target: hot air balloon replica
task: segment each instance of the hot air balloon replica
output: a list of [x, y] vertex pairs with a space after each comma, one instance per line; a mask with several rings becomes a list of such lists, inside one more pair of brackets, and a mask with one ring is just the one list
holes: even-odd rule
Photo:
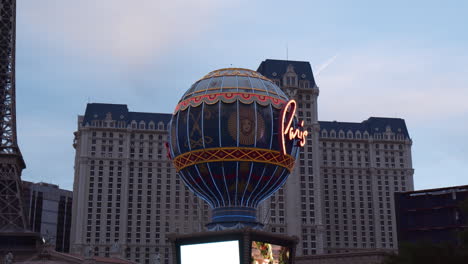
[[296, 107], [295, 101], [290, 101], [284, 92], [269, 79], [252, 70], [237, 68], [214, 70], [194, 83], [182, 97], [175, 108], [170, 125], [169, 152], [179, 176], [191, 191], [208, 203], [212, 209], [212, 222], [207, 225], [208, 230], [221, 230], [248, 227], [256, 229], [263, 228], [256, 218], [256, 209], [261, 202], [270, 196], [283, 185], [292, 171], [299, 152], [299, 147], [305, 144], [307, 133], [295, 115]]

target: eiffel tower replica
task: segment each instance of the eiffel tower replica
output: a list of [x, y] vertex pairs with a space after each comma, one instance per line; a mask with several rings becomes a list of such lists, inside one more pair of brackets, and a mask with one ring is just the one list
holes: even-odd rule
[[22, 195], [21, 172], [26, 166], [17, 143], [16, 122], [15, 93], [15, 60], [16, 14], [16, 0], [0, 0], [0, 259], [10, 251], [15, 255], [27, 255], [38, 251], [40, 235], [28, 230], [28, 224], [22, 200]]

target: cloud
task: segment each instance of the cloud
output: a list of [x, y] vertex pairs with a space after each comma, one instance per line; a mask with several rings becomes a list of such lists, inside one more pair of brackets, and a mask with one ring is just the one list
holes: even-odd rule
[[460, 185], [464, 185], [468, 184], [466, 177], [468, 173], [467, 163], [468, 159], [464, 154], [456, 153], [454, 155], [453, 150], [447, 150], [447, 151], [435, 154], [431, 153], [431, 152], [435, 151], [429, 147], [422, 149], [426, 152], [419, 151], [420, 154], [425, 153], [424, 158], [420, 157], [414, 161], [415, 173], [415, 189], [420, 189], [437, 188]]
[[319, 114], [323, 117], [336, 119], [360, 121], [370, 116], [383, 116], [408, 118], [416, 122], [423, 122], [440, 120], [444, 118], [468, 114], [468, 105], [465, 100], [468, 96], [468, 67], [464, 59], [467, 54], [459, 54], [455, 57], [451, 52], [424, 50], [400, 49], [391, 50], [387, 48], [371, 48], [354, 51], [353, 55], [341, 55], [340, 60], [335, 62], [334, 67], [321, 74], [317, 81], [321, 90]]
[[[465, 101], [468, 97], [468, 55], [466, 51], [440, 48], [436, 49], [427, 48], [422, 45], [415, 47], [390, 44], [369, 46], [358, 49], [340, 52], [340, 59], [335, 61], [333, 66], [322, 72], [316, 79], [320, 89], [319, 104], [319, 120], [332, 120], [352, 122], [359, 122], [371, 116], [396, 117], [405, 119], [413, 142], [412, 149], [413, 164], [415, 169], [415, 189], [434, 188], [452, 185], [467, 184], [465, 177], [467, 160], [466, 153], [467, 144], [465, 139], [468, 132], [468, 123], [465, 118], [468, 114], [468, 105]], [[440, 177], [444, 177], [443, 183]]]
[[41, 181], [59, 184], [61, 188], [72, 189], [73, 179], [73, 164], [74, 153], [72, 145], [73, 141], [73, 134], [69, 127], [72, 124], [76, 124], [76, 120], [60, 120], [55, 117], [52, 123], [50, 120], [50, 114], [42, 114], [23, 115], [18, 115], [18, 143], [27, 167], [22, 174], [22, 179], [35, 182]]
[[[183, 1], [179, 0], [165, 1], [141, 0], [137, 1], [119, 0], [95, 0], [63, 1], [47, 0], [41, 1], [28, 0], [18, 2], [18, 23], [23, 28], [25, 36], [29, 37], [29, 41], [42, 42], [51, 47], [62, 49], [68, 54], [73, 53], [80, 56], [98, 57], [100, 59], [111, 59], [121, 63], [136, 64], [149, 62], [172, 47], [189, 43], [214, 23], [217, 15], [227, 4], [220, 1], [210, 0]], [[212, 41], [212, 39], [207, 39], [203, 41]]]
[[335, 55], [329, 59], [319, 66], [318, 66], [316, 71], [315, 69], [314, 75], [317, 76], [325, 69], [329, 66], [335, 61], [339, 54], [337, 54]]

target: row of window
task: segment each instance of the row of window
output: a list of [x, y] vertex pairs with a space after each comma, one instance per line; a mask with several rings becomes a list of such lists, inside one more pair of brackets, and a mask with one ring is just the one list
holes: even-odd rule
[[[109, 139], [109, 143], [114, 141], [111, 139], [116, 139], [123, 140], [126, 134], [122, 133], [117, 133], [106, 131], [93, 131], [92, 134], [92, 140], [95, 140], [99, 138], [102, 138], [103, 142], [106, 142], [105, 139]], [[140, 133], [132, 133], [131, 132], [130, 137], [133, 141], [134, 139], [147, 140], [151, 140], [156, 139], [156, 135], [152, 134]], [[167, 139], [167, 137], [168, 136], [159, 134], [157, 137], [158, 141], [159, 140]], [[96, 143], [96, 140], [91, 142]]]
[[[345, 139], [343, 138], [352, 139], [369, 139], [370, 135], [366, 130], [363, 134], [361, 131], [357, 131], [353, 133], [352, 131], [348, 131], [346, 134], [343, 130], [339, 130], [338, 133], [338, 138]], [[374, 139], [380, 140], [384, 139], [385, 140], [405, 140], [405, 135], [401, 134], [386, 133], [382, 135], [381, 133], [374, 133], [373, 136]], [[321, 132], [321, 137], [324, 138], [337, 138], [337, 133], [334, 129], [329, 132], [327, 130], [323, 129]]]
[[280, 79], [273, 79], [273, 81], [277, 86], [281, 87], [281, 85], [288, 87], [294, 87], [305, 88], [309, 88], [310, 86], [310, 84], [308, 80], [298, 80], [296, 76], [284, 76], [281, 82]]
[[156, 125], [152, 120], [148, 124], [144, 121], [136, 122], [138, 121], [132, 120], [128, 125], [126, 121], [103, 120], [92, 120], [91, 122], [91, 126], [95, 127], [114, 128], [123, 128], [142, 129], [140, 130], [147, 129], [153, 130], [155, 129], [160, 130], [164, 130], [166, 129], [166, 125], [162, 122], [160, 122]]

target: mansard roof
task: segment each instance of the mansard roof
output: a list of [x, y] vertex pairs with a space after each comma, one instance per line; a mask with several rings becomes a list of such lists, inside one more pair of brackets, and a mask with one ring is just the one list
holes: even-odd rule
[[134, 120], [137, 122], [143, 121], [146, 123], [150, 123], [152, 120], [156, 126], [159, 122], [163, 122], [166, 126], [170, 121], [172, 116], [172, 114], [158, 113], [135, 112], [129, 112], [129, 120]]
[[326, 130], [329, 132], [334, 129], [337, 132], [341, 130], [345, 132], [351, 131], [354, 133], [358, 131], [362, 133], [366, 131], [371, 135], [378, 133], [382, 133], [386, 131], [388, 126], [392, 132], [398, 134], [400, 133], [404, 135], [408, 138], [410, 137], [406, 126], [405, 120], [400, 118], [371, 117], [370, 118], [360, 123], [347, 122], [327, 121], [319, 121], [320, 126], [321, 130]]
[[[116, 104], [90, 103], [87, 105], [82, 124], [91, 123], [91, 121], [100, 120], [106, 120], [108, 113], [113, 120], [120, 121], [125, 121], [127, 125], [134, 121], [138, 122], [143, 121], [148, 124], [152, 121], [157, 125], [159, 122], [163, 122], [166, 126], [170, 121], [172, 114], [160, 113], [130, 112], [126, 104]], [[406, 135], [405, 137], [410, 138], [406, 125], [405, 120], [400, 118], [370, 117], [370, 118], [359, 123], [355, 122], [320, 121], [319, 122], [321, 130], [325, 130], [329, 132], [334, 129], [337, 132], [341, 130], [346, 133], [351, 130], [354, 133], [359, 131], [363, 134], [366, 130], [371, 135], [378, 133], [382, 133], [386, 131], [388, 126], [393, 133]]]
[[149, 124], [152, 120], [156, 125], [162, 121], [166, 125], [168, 124], [173, 114], [157, 113], [133, 112], [129, 112], [127, 105], [123, 104], [116, 104], [94, 103], [88, 103], [86, 109], [82, 124], [91, 123], [91, 121], [100, 120], [106, 120], [109, 113], [112, 120], [119, 121], [125, 121], [127, 125], [133, 121], [139, 122], [142, 121]]
[[[256, 71], [260, 73], [264, 76], [271, 79], [277, 79], [282, 77], [286, 73], [288, 65], [292, 65], [297, 75], [299, 80], [310, 80], [310, 87], [314, 87], [316, 85], [311, 66], [309, 62], [303, 61], [278, 60], [270, 59], [266, 59], [264, 62], [263, 60]], [[276, 72], [276, 76], [272, 75]]]

